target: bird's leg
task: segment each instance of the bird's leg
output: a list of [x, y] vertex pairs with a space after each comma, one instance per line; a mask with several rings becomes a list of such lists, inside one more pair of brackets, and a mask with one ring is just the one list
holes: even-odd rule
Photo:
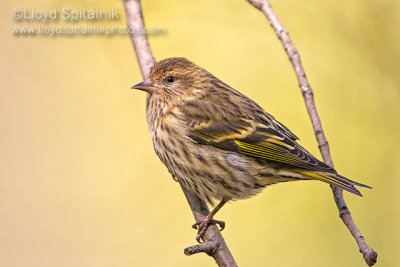
[[213, 216], [221, 209], [223, 205], [229, 201], [229, 198], [228, 200], [224, 198], [221, 201], [205, 218], [198, 222], [197, 222], [191, 226], [195, 229], [198, 229], [198, 233], [196, 237], [196, 239], [199, 243], [203, 237], [207, 229], [210, 224], [218, 224], [220, 227], [220, 231], [222, 231], [225, 227], [225, 222], [213, 219]]

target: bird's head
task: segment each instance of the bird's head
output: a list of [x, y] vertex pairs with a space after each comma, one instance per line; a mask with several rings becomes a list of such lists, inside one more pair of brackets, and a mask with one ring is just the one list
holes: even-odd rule
[[184, 58], [180, 57], [168, 58], [158, 62], [153, 66], [147, 79], [142, 82], [131, 87], [133, 89], [138, 89], [149, 93], [151, 98], [160, 98], [166, 101], [173, 101], [188, 95], [197, 88], [201, 88], [202, 83], [204, 86], [204, 81], [210, 74], [206, 71], [195, 64]]

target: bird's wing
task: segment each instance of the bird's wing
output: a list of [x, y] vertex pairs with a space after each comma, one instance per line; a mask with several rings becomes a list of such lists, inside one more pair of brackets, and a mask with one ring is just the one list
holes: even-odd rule
[[336, 171], [324, 163], [318, 160], [302, 147], [294, 141], [298, 138], [291, 131], [277, 121], [271, 115], [264, 113], [265, 116], [241, 117], [236, 114], [231, 114], [227, 111], [214, 106], [210, 108], [211, 102], [198, 100], [196, 103], [188, 103], [180, 108], [184, 116], [189, 136], [196, 142], [204, 145], [208, 145], [244, 154], [244, 155], [264, 160], [268, 160], [304, 169], [336, 173]]

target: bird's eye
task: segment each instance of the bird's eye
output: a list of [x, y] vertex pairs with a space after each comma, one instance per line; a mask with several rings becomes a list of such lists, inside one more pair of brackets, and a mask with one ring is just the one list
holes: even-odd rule
[[167, 80], [168, 83], [171, 83], [175, 81], [175, 78], [172, 76], [168, 76], [166, 80]]

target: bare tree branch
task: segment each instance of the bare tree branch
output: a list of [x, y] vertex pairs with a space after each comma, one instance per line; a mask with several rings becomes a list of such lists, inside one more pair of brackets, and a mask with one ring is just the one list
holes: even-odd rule
[[[290, 60], [294, 68], [307, 108], [310, 117], [323, 159], [329, 165], [333, 167], [333, 163], [330, 156], [329, 147], [328, 143], [324, 134], [314, 101], [313, 92], [310, 86], [301, 63], [299, 54], [292, 42], [287, 31], [281, 24], [268, 1], [264, 0], [248, 0], [248, 2], [263, 12], [281, 41]], [[146, 78], [155, 61], [150, 48], [146, 34], [139, 0], [124, 0], [128, 28], [133, 30], [130, 35], [136, 54], [143, 78]], [[208, 228], [204, 237], [205, 242], [185, 249], [185, 254], [190, 255], [201, 252], [204, 252], [213, 257], [220, 266], [237, 266], [224, 240], [217, 227], [213, 225]], [[332, 186], [335, 201], [339, 210], [339, 215], [357, 242], [367, 264], [371, 266], [376, 263], [377, 253], [367, 245], [363, 237], [352, 219], [351, 215], [343, 198], [343, 193], [341, 189]], [[196, 220], [199, 221], [206, 216], [209, 212], [208, 208], [204, 201], [182, 187]]]
[[124, 0], [124, 4], [127, 23], [127, 26], [129, 30], [131, 42], [132, 42], [143, 78], [147, 78], [152, 66], [156, 63], [155, 62], [148, 40], [144, 23], [140, 1], [134, 1]]
[[[141, 71], [143, 78], [147, 78], [151, 68], [155, 63], [155, 61], [151, 51], [145, 30], [140, 0], [124, 0], [124, 4], [126, 16], [127, 25], [130, 30], [130, 37], [135, 50], [136, 55]], [[198, 244], [187, 248], [183, 251], [187, 255], [192, 255], [201, 252], [207, 253], [208, 255], [213, 257], [219, 266], [224, 266], [229, 267], [237, 265], [222, 236], [215, 224], [208, 227], [208, 228], [204, 236], [204, 243]], [[200, 221], [209, 214], [209, 210], [205, 202], [189, 191], [182, 187], [184, 193], [190, 206], [196, 221]]]
[[[216, 225], [210, 225], [207, 230], [203, 238], [205, 242], [199, 245], [195, 245], [185, 249], [184, 253], [187, 255], [191, 255], [200, 252], [205, 252], [214, 258], [220, 267], [221, 266], [232, 267], [237, 265], [222, 236]], [[181, 185], [189, 204], [191, 208], [196, 221], [200, 221], [206, 217], [210, 212], [205, 202], [201, 199], [191, 192], [187, 190]]]
[[[280, 40], [291, 62], [297, 77], [298, 83], [303, 95], [304, 99], [314, 130], [321, 154], [325, 163], [333, 167], [333, 163], [330, 154], [329, 145], [323, 131], [320, 119], [315, 106], [313, 91], [309, 83], [301, 62], [300, 56], [291, 39], [288, 32], [281, 23], [277, 17], [268, 0], [246, 0], [252, 5], [258, 9], [264, 14]], [[370, 267], [376, 263], [378, 254], [366, 244], [365, 240], [358, 229], [353, 220], [349, 210], [344, 200], [342, 189], [332, 186], [331, 186], [336, 204], [339, 211], [339, 215], [352, 234], [357, 243], [365, 261]]]

